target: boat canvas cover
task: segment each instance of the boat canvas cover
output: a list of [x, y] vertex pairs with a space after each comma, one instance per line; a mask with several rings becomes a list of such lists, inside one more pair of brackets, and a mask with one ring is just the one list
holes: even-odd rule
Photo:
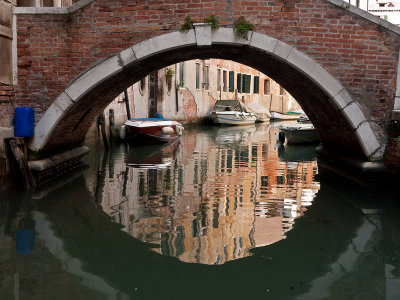
[[252, 102], [247, 104], [246, 103], [247, 108], [251, 110], [257, 114], [265, 114], [269, 117], [271, 117], [269, 110], [264, 106], [263, 105]]
[[245, 105], [239, 100], [217, 100], [214, 107], [214, 110], [218, 112], [225, 111], [234, 111], [245, 112], [249, 112]]

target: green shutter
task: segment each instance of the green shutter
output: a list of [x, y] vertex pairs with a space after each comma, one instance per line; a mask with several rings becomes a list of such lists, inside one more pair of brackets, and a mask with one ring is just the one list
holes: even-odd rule
[[234, 92], [234, 71], [229, 71], [229, 92]]
[[244, 79], [243, 82], [244, 80], [243, 92], [246, 93], [250, 93], [251, 79], [251, 75], [244, 75]]
[[254, 76], [254, 94], [258, 94], [259, 92], [259, 76]]
[[237, 76], [237, 87], [238, 93], [241, 93], [242, 91], [242, 74], [238, 73]]

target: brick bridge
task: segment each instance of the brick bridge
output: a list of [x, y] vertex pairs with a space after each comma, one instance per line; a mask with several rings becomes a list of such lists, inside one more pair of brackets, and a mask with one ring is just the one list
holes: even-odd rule
[[[14, 46], [17, 50], [14, 75], [16, 106], [32, 106], [36, 114], [35, 136], [30, 145], [31, 150], [47, 153], [82, 143], [90, 126], [104, 108], [123, 90], [153, 70], [188, 59], [213, 57], [233, 60], [253, 67], [273, 78], [295, 97], [317, 128], [324, 148], [363, 161], [385, 160], [387, 166], [399, 169], [400, 151], [397, 120], [400, 107], [398, 84], [398, 65], [400, 45], [400, 28], [338, 0], [265, 0], [243, 1], [228, 0], [212, 1], [199, 0], [187, 1], [132, 1], [82, 0], [68, 8], [14, 8]], [[200, 22], [212, 13], [217, 16], [221, 27], [213, 32], [208, 26], [198, 26], [186, 33], [178, 32], [187, 15]], [[250, 32], [247, 40], [234, 37], [233, 22], [242, 15], [256, 26], [254, 32]]]

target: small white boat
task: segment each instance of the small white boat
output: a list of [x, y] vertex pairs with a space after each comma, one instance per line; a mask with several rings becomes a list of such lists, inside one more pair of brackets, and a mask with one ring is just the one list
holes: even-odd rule
[[271, 112], [271, 120], [297, 120], [302, 113], [298, 112], [291, 112], [283, 113], [275, 112]]
[[217, 100], [213, 110], [210, 115], [210, 117], [214, 124], [229, 125], [245, 125], [254, 124], [257, 119], [256, 113], [249, 112], [245, 105], [241, 101], [237, 100]]
[[312, 124], [299, 124], [295, 125], [280, 125], [280, 131], [277, 138], [282, 144], [287, 140], [287, 143], [295, 144], [304, 143], [314, 143], [319, 141], [319, 137], [317, 132]]
[[133, 141], [164, 142], [169, 142], [177, 139], [181, 136], [184, 129], [182, 125], [178, 122], [168, 119], [164, 119], [162, 115], [156, 114], [156, 118], [145, 118], [131, 119], [125, 122], [120, 131], [120, 135], [121, 139], [133, 142]]

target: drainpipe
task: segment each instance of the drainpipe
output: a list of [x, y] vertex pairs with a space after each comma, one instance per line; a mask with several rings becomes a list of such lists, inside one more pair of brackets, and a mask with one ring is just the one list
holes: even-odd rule
[[131, 119], [131, 115], [130, 111], [129, 102], [128, 93], [126, 89], [124, 92], [124, 101], [126, 105], [127, 116], [128, 120]]

